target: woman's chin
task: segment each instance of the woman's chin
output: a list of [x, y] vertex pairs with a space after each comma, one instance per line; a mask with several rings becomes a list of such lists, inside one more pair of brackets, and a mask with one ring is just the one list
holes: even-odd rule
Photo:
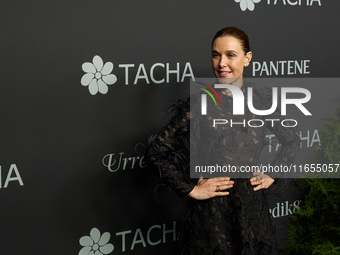
[[217, 77], [217, 80], [218, 78], [220, 84], [231, 84], [235, 85], [239, 83], [242, 83], [242, 77], [236, 78], [231, 78], [221, 77]]

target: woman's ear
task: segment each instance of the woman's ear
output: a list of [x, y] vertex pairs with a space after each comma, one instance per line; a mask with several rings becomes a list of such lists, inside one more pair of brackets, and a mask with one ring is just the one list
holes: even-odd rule
[[252, 52], [250, 51], [246, 53], [244, 60], [244, 66], [246, 67], [250, 64], [252, 57]]

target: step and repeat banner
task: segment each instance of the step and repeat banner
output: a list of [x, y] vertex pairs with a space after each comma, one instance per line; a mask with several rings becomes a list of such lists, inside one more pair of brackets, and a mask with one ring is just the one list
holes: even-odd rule
[[[161, 186], [156, 189], [157, 175], [143, 159], [148, 138], [168, 122], [167, 108], [178, 100], [189, 95], [190, 80], [213, 75], [210, 61], [211, 53], [211, 41], [216, 32], [226, 26], [241, 27], [249, 36], [253, 59], [245, 72], [246, 78], [338, 78], [339, 54], [338, 13], [340, 2], [323, 0], [249, 0], [127, 1], [117, 0], [77, 1], [35, 0], [31, 1], [13, 0], [0, 3], [1, 34], [0, 89], [1, 142], [0, 151], [0, 250], [3, 255], [37, 254], [96, 254], [177, 254], [176, 250], [185, 200], [177, 198], [167, 187]], [[290, 188], [277, 195], [269, 196], [270, 214], [278, 228], [276, 233], [279, 246], [283, 250], [290, 215], [296, 213], [303, 200], [303, 195]], [[318, 123], [300, 126], [301, 154], [313, 153], [320, 143], [325, 119], [336, 112], [338, 90], [332, 93], [332, 106], [322, 115]], [[265, 152], [274, 155], [278, 148], [272, 142], [270, 134]], [[312, 97], [320, 97], [319, 104], [328, 100], [327, 96], [314, 88]]]

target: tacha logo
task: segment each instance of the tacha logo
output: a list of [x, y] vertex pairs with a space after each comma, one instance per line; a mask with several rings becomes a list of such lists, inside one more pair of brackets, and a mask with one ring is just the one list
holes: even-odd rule
[[253, 11], [255, 8], [255, 3], [258, 3], [262, 0], [235, 0], [236, 3], [240, 3], [240, 7], [242, 11], [244, 11], [248, 9], [248, 10]]
[[[277, 5], [282, 6], [280, 5], [287, 6], [285, 5], [294, 6], [299, 6], [304, 5], [309, 6], [313, 6], [313, 4], [316, 6], [321, 6], [321, 0], [267, 0], [267, 5]], [[235, 0], [235, 2], [240, 4], [240, 7], [242, 11], [247, 11], [245, 10], [254, 11], [255, 7], [255, 3], [256, 4], [262, 1], [260, 0]]]
[[112, 244], [108, 243], [110, 239], [111, 235], [109, 232], [106, 232], [101, 235], [99, 230], [97, 228], [93, 228], [90, 232], [90, 236], [84, 236], [80, 238], [79, 243], [84, 247], [79, 251], [78, 255], [100, 255], [109, 254], [114, 250], [114, 246]]
[[117, 83], [118, 77], [119, 75], [121, 83], [124, 80], [125, 85], [134, 84], [132, 85], [141, 84], [147, 84], [182, 83], [186, 79], [190, 79], [195, 80], [194, 74], [190, 62], [186, 62], [184, 65], [179, 63], [157, 63], [151, 64], [150, 66], [142, 63], [135, 65], [137, 64], [132, 63], [118, 64], [118, 70], [114, 70], [122, 74], [112, 74], [114, 66], [112, 62], [106, 62], [105, 64], [100, 56], [97, 55], [93, 57], [92, 63], [86, 62], [82, 64], [82, 69], [85, 73], [81, 79], [81, 83], [83, 86], [87, 86], [91, 95], [95, 95], [99, 92], [102, 94], [108, 94], [108, 86]]
[[93, 59], [93, 63], [85, 62], [82, 66], [82, 68], [85, 73], [81, 79], [81, 84], [88, 87], [90, 94], [95, 95], [99, 92], [102, 94], [106, 94], [108, 91], [108, 85], [114, 84], [117, 80], [116, 75], [110, 73], [113, 71], [113, 63], [111, 62], [104, 63], [100, 56], [96, 55]]

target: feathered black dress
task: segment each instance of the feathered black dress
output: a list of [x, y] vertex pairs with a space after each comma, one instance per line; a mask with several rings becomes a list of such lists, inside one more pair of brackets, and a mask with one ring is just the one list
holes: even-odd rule
[[[193, 255], [277, 255], [275, 237], [270, 217], [266, 194], [268, 190], [253, 191], [254, 186], [250, 185], [250, 175], [243, 178], [235, 178], [233, 187], [229, 189], [230, 195], [203, 200], [188, 199], [186, 214], [184, 218], [181, 233], [180, 254]], [[199, 114], [193, 106], [199, 98], [194, 96], [185, 101], [181, 101], [175, 106], [176, 112], [168, 124], [157, 134], [150, 138], [147, 156], [147, 162], [157, 166], [159, 173], [160, 181], [167, 184], [181, 197], [188, 195], [197, 183], [197, 179], [190, 179], [189, 160], [189, 139], [195, 139], [200, 136], [200, 132], [204, 133], [211, 123], [211, 119], [236, 119], [232, 114], [232, 98], [219, 92], [224, 107], [208, 105], [208, 115], [194, 118], [194, 114]], [[265, 137], [268, 130], [273, 133], [281, 144], [281, 149], [276, 158], [275, 164], [286, 164], [292, 162], [301, 143], [297, 136], [294, 128], [284, 128], [277, 120], [274, 126], [267, 124], [267, 128], [252, 127], [239, 125], [232, 127], [225, 125], [218, 125], [211, 139], [204, 141], [197, 139], [204, 148], [212, 154], [215, 161], [222, 165], [229, 164], [239, 166], [256, 165], [260, 154], [266, 142]], [[268, 109], [271, 105], [271, 95], [268, 89], [253, 90], [253, 103], [256, 109]], [[255, 116], [247, 110], [245, 119], [263, 119], [263, 116]], [[190, 133], [190, 122], [196, 121], [195, 130]], [[280, 119], [279, 113], [275, 112], [270, 118]]]

